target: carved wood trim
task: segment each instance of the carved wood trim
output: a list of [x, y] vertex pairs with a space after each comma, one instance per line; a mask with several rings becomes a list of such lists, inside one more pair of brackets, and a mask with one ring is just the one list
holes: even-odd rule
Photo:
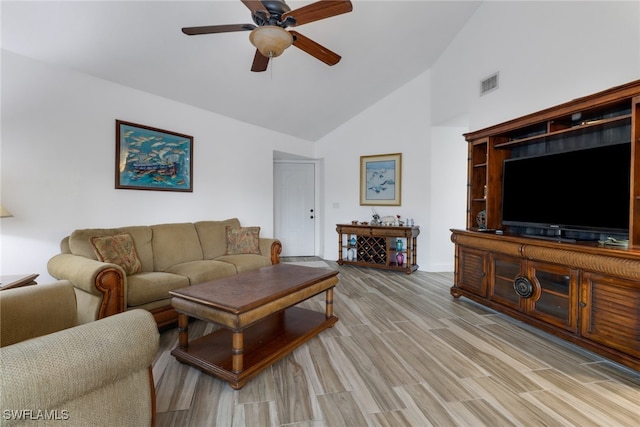
[[271, 262], [273, 265], [281, 263], [279, 257], [281, 253], [282, 249], [282, 246], [280, 241], [276, 241], [272, 243], [271, 248], [271, 252], [270, 256], [271, 258]]
[[452, 240], [455, 244], [502, 254], [528, 259], [534, 261], [542, 261], [600, 273], [636, 280], [640, 280], [640, 263], [638, 259], [633, 259], [594, 253], [592, 248], [585, 248], [584, 253], [579, 246], [570, 249], [566, 249], [538, 244], [532, 244], [512, 241], [485, 235], [478, 236], [456, 232], [452, 235]]
[[150, 311], [154, 318], [159, 329], [163, 329], [173, 327], [177, 322], [178, 318], [178, 314], [176, 310], [175, 310], [170, 303], [169, 305], [162, 307], [150, 310]]
[[151, 427], [155, 427], [156, 421], [156, 398], [155, 385], [153, 375], [153, 365], [150, 365], [148, 369], [149, 373], [150, 386], [151, 402]]
[[454, 243], [464, 246], [496, 252], [517, 257], [522, 257], [522, 244], [508, 241], [491, 240], [467, 235], [455, 234], [455, 238]]
[[95, 286], [103, 295], [102, 301], [99, 309], [98, 318], [102, 318], [125, 311], [124, 278], [122, 272], [114, 268], [108, 268], [99, 272], [95, 280]]
[[554, 248], [548, 248], [539, 246], [525, 245], [524, 247], [523, 254], [526, 258], [559, 264], [619, 277], [640, 280], [640, 263], [636, 260], [618, 258], [602, 255], [582, 253], [569, 250], [561, 250]]

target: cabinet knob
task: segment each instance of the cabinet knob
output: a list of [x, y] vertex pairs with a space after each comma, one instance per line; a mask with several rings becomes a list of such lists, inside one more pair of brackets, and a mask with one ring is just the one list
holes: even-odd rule
[[534, 291], [533, 285], [528, 278], [521, 276], [517, 276], [514, 281], [514, 289], [517, 295], [523, 298], [528, 298], [532, 296]]
[[583, 308], [587, 306], [588, 305], [584, 302], [580, 302], [579, 305], [582, 309]]

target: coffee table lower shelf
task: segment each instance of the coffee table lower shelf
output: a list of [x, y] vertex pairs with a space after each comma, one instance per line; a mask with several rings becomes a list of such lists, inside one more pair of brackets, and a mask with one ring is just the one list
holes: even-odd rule
[[243, 369], [238, 372], [233, 371], [233, 353], [232, 349], [233, 331], [223, 328], [205, 336], [189, 342], [185, 347], [178, 346], [171, 353], [177, 360], [195, 367], [211, 375], [216, 376], [228, 382], [232, 388], [239, 389], [263, 370], [284, 357], [296, 348], [324, 330], [333, 326], [339, 319], [335, 316], [326, 317], [325, 313], [310, 310], [298, 307], [292, 307], [271, 315], [244, 330], [243, 335], [244, 345], [241, 356]]

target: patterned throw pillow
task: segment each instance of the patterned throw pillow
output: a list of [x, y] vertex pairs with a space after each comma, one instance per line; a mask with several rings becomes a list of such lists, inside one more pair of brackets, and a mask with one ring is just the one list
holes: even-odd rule
[[260, 227], [240, 227], [226, 226], [226, 250], [227, 255], [244, 254], [261, 254], [259, 243], [259, 237]]
[[89, 238], [99, 261], [116, 264], [122, 267], [127, 275], [131, 275], [141, 271], [142, 266], [137, 254], [133, 240], [129, 233], [106, 236], [96, 236]]

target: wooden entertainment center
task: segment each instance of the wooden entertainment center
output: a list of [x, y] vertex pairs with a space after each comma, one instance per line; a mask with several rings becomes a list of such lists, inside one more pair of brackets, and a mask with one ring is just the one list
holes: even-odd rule
[[[640, 371], [640, 80], [638, 80], [491, 127], [464, 135], [468, 143], [468, 189], [466, 230], [452, 230], [451, 238], [455, 245], [455, 276], [451, 294], [456, 298], [463, 296], [502, 312], [632, 368]], [[502, 216], [503, 188], [503, 162], [508, 159], [567, 151], [629, 142], [631, 157], [628, 235], [615, 235], [616, 240], [628, 240], [628, 247], [603, 244], [610, 234], [597, 230], [578, 233], [576, 239], [564, 239], [560, 230], [537, 230], [504, 224]], [[584, 209], [589, 209], [590, 200], [584, 200]], [[531, 203], [544, 203], [544, 200], [531, 200]]]

